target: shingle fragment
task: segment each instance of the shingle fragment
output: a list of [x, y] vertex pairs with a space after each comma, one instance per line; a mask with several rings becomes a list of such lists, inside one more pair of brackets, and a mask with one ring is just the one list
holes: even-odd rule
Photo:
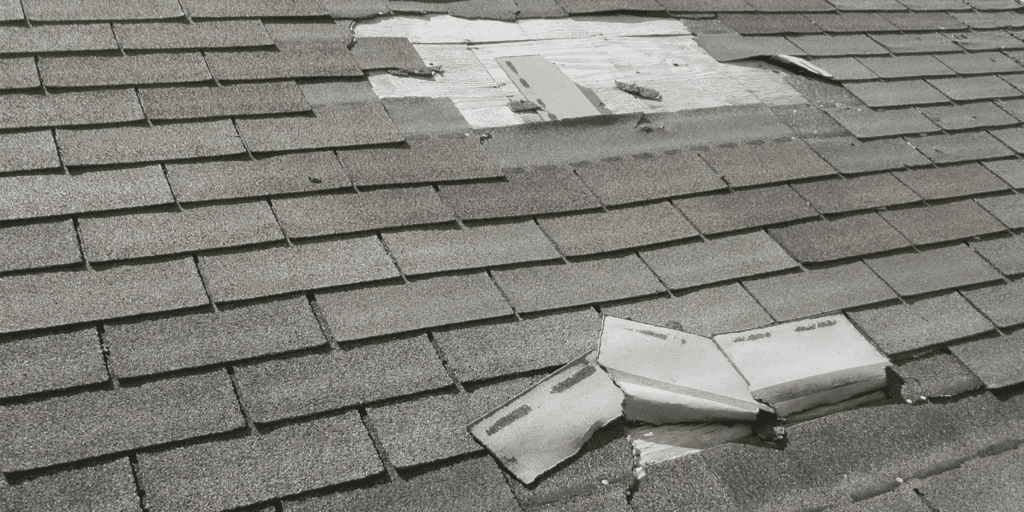
[[923, 108], [921, 112], [945, 130], [961, 130], [986, 127], [994, 127], [1018, 124], [1018, 120], [992, 103], [986, 102], [982, 102], [951, 106], [946, 106]]
[[1005, 183], [978, 163], [971, 163], [947, 167], [912, 170], [893, 173], [895, 177], [905, 184], [916, 193], [927, 200], [942, 199], [997, 191], [1009, 188]]
[[290, 42], [277, 44], [281, 51], [206, 52], [205, 56], [214, 77], [220, 80], [262, 80], [280, 78], [329, 78], [362, 77], [363, 73], [347, 48], [344, 42]]
[[362, 70], [396, 70], [407, 73], [419, 75], [429, 75], [430, 71], [407, 37], [364, 37], [358, 39], [350, 50]]
[[387, 279], [400, 276], [398, 271], [376, 237], [365, 237], [354, 239], [304, 244], [292, 247], [276, 248], [221, 255], [201, 256], [199, 260], [207, 288], [212, 299], [217, 302], [239, 300], [307, 290]]
[[40, 86], [40, 80], [33, 57], [25, 57], [21, 58], [0, 58], [0, 89], [23, 89], [36, 87]]
[[273, 45], [273, 41], [259, 20], [230, 20], [201, 22], [189, 24], [183, 23], [114, 23], [114, 32], [123, 48], [131, 50], [186, 49], [227, 48]]
[[375, 287], [338, 292], [317, 294], [317, 300], [324, 313], [333, 335], [340, 342], [490, 318], [512, 315], [512, 311], [507, 302], [485, 272], [467, 275], [447, 276], [415, 281], [403, 285]]
[[57, 131], [56, 139], [65, 165], [70, 167], [124, 163], [135, 163], [239, 154], [245, 152], [238, 134], [230, 120], [223, 120], [140, 127], [128, 127], [93, 129], [62, 129]]
[[388, 116], [381, 104], [366, 103], [334, 105], [315, 110], [316, 117], [301, 117], [258, 119], [237, 119], [238, 131], [249, 150], [255, 153], [343, 147], [401, 142], [403, 138]]
[[538, 219], [538, 223], [552, 239], [562, 253], [568, 256], [577, 256], [602, 252], [607, 252], [679, 240], [698, 236], [697, 232], [670, 203], [658, 203], [634, 208], [613, 210], [606, 212]]
[[50, 169], [60, 167], [60, 162], [55, 141], [52, 132], [47, 130], [27, 131], [12, 133], [0, 134], [0, 174], [18, 171], [42, 169]]
[[809, 204], [786, 185], [742, 190], [728, 194], [716, 194], [677, 200], [673, 201], [702, 234], [711, 234], [760, 227], [767, 225], [817, 216]]
[[817, 263], [859, 256], [876, 252], [881, 252], [905, 247], [909, 245], [908, 241], [876, 214], [869, 214], [824, 221], [817, 221], [779, 228], [768, 229], [768, 233], [791, 255], [797, 260], [806, 263]]
[[0, 397], [4, 398], [82, 385], [105, 382], [108, 378], [98, 335], [94, 328], [5, 342], [0, 347]]
[[446, 135], [458, 135], [462, 136], [470, 133], [472, 128], [450, 98], [402, 97], [397, 98], [381, 98], [389, 116], [402, 133], [408, 137], [434, 137]]
[[634, 255], [559, 265], [538, 266], [509, 270], [493, 271], [494, 278], [518, 312], [529, 312], [583, 305], [655, 294], [665, 291], [663, 286], [639, 258]]
[[1014, 155], [1014, 153], [998, 140], [988, 133], [982, 132], [965, 132], [950, 134], [939, 134], [907, 139], [916, 149], [936, 163], [948, 163], [972, 161], [982, 159], [1005, 157]]
[[223, 199], [270, 196], [275, 195], [336, 189], [352, 186], [333, 152], [321, 151], [291, 154], [247, 161], [212, 162], [189, 164], [167, 164], [167, 178], [176, 198], [182, 203]]
[[958, 240], [1005, 230], [1006, 228], [982, 208], [972, 201], [961, 201], [939, 205], [888, 211], [880, 213], [886, 220], [916, 245], [921, 245], [946, 241]]
[[452, 383], [435, 351], [424, 335], [415, 338], [398, 340], [323, 354], [276, 360], [249, 366], [241, 366], [236, 369], [236, 378], [244, 395], [247, 409], [254, 421], [261, 423], [322, 412], [349, 406], [448, 386]]
[[866, 109], [838, 108], [829, 108], [825, 111], [857, 138], [889, 137], [897, 135], [930, 133], [940, 131], [939, 127], [918, 111], [914, 109], [904, 109], [881, 111], [874, 111]]
[[809, 141], [812, 147], [827, 161], [841, 173], [850, 174], [903, 168], [905, 166], [917, 166], [930, 164], [929, 160], [911, 145], [902, 139], [883, 139], [865, 142], [860, 142], [851, 137], [838, 137], [840, 138], [817, 139]]
[[901, 254], [865, 260], [869, 266], [902, 296], [915, 295], [997, 280], [1001, 277], [990, 265], [965, 245], [958, 245], [930, 250], [918, 253]]
[[169, 83], [203, 82], [213, 79], [201, 53], [154, 53], [125, 56], [80, 56], [40, 57], [38, 65], [43, 85], [50, 87], [88, 87]]
[[[980, 388], [984, 385], [959, 359], [949, 353], [941, 352], [895, 364], [894, 371], [903, 381], [901, 393], [905, 400], [917, 401], [922, 397], [945, 397], [957, 395]], [[920, 511], [926, 512], [927, 508]]]
[[139, 478], [147, 487], [146, 499], [154, 510], [209, 512], [242, 506], [363, 478], [382, 472], [383, 467], [357, 412], [350, 412], [343, 415], [282, 427], [264, 435], [183, 447], [164, 452], [140, 455], [138, 465]]
[[109, 349], [111, 370], [120, 378], [135, 377], [232, 361], [324, 345], [326, 341], [307, 301], [303, 298], [294, 298], [281, 301], [269, 302], [229, 309], [216, 313], [201, 313], [125, 323], [106, 324], [104, 339]]
[[109, 463], [66, 471], [29, 480], [15, 486], [0, 485], [0, 506], [7, 510], [94, 510], [127, 511], [138, 510], [139, 500], [130, 462], [126, 457]]
[[0, 189], [0, 220], [23, 219], [146, 206], [170, 204], [174, 201], [159, 165], [140, 168], [94, 172], [77, 175], [49, 175], [15, 176], [3, 178], [3, 185]]
[[511, 321], [472, 327], [434, 331], [433, 335], [448, 362], [448, 367], [459, 380], [465, 382], [486, 379], [562, 365], [589, 350], [597, 348], [600, 336], [601, 318], [590, 309], [516, 321]]
[[23, 0], [26, 17], [33, 21], [75, 21], [98, 20], [134, 20], [175, 18], [183, 16], [180, 4], [174, 0], [155, 0], [143, 2], [131, 0]]
[[[962, 292], [964, 296], [998, 327], [1003, 328], [1012, 327], [1024, 323], [1024, 281], [1014, 281], [1007, 284], [999, 284], [990, 287]], [[986, 257], [985, 253], [981, 254]]]
[[5, 248], [0, 254], [0, 272], [72, 264], [82, 261], [74, 225], [71, 220], [18, 225], [0, 228], [0, 247]]
[[604, 204], [615, 205], [723, 189], [727, 186], [695, 152], [684, 151], [674, 154], [638, 155], [617, 160], [591, 162], [576, 167], [576, 173]]
[[437, 193], [430, 187], [417, 187], [396, 189], [382, 189], [354, 194], [326, 195], [273, 200], [275, 210], [286, 233], [293, 238], [298, 238], [400, 227], [408, 227], [427, 224], [453, 222], [455, 218], [450, 207], [443, 203]]
[[481, 219], [497, 217], [512, 217], [580, 210], [599, 207], [599, 203], [570, 168], [553, 169], [505, 170], [506, 182], [440, 186], [440, 196], [454, 207], [457, 216], [463, 219]]
[[57, 127], [61, 126], [129, 122], [143, 120], [144, 116], [137, 95], [130, 89], [115, 89], [113, 90], [75, 92], [43, 95], [29, 94], [0, 96], [0, 128]]
[[939, 91], [923, 80], [913, 80], [890, 82], [879, 82], [849, 83], [846, 87], [863, 102], [870, 107], [892, 107], [916, 105], [949, 103], [949, 99]]
[[835, 170], [801, 140], [779, 142], [770, 142], [760, 145], [749, 145], [714, 148], [700, 152], [701, 156], [732, 186], [741, 186], [754, 185], [834, 174]]
[[679, 289], [725, 281], [795, 268], [799, 265], [774, 241], [762, 231], [754, 233], [640, 252], [641, 256], [658, 276], [672, 289]]
[[181, 3], [193, 18], [282, 18], [325, 16], [329, 13], [323, 0], [289, 0], [285, 1], [273, 0], [182, 0]]
[[231, 431], [245, 426], [227, 373], [218, 372], [154, 382], [136, 387], [91, 392], [21, 405], [7, 406], [0, 417], [0, 443], [4, 448], [0, 457], [0, 466], [5, 472], [22, 471], [206, 435]]
[[865, 265], [861, 261], [832, 268], [813, 270], [801, 273], [744, 281], [745, 287], [776, 320], [782, 321], [884, 301], [896, 298], [892, 290]]
[[438, 139], [412, 140], [407, 142], [407, 147], [374, 148], [340, 151], [338, 155], [344, 167], [356, 186], [408, 183], [431, 183], [500, 177], [504, 174], [474, 138], [452, 139]]
[[19, 26], [8, 26], [0, 27], [0, 40], [4, 41], [4, 46], [0, 53], [37, 53], [87, 51], [118, 50], [118, 45], [109, 24], [87, 23], [89, 24], [59, 25], [42, 25], [29, 27]]
[[989, 388], [995, 389], [1017, 384], [1024, 381], [1024, 372], [1019, 363], [1024, 353], [1024, 333], [1016, 332], [1009, 335], [992, 338], [988, 338], [950, 346], [950, 351], [959, 359]]
[[901, 182], [888, 173], [870, 175], [846, 179], [838, 179], [792, 184], [793, 189], [804, 198], [815, 208], [825, 214], [832, 214], [918, 202], [921, 198]]
[[673, 328], [708, 337], [718, 333], [740, 331], [760, 327], [772, 323], [772, 319], [750, 294], [746, 292], [739, 283], [705, 288], [668, 299], [660, 298], [616, 306], [601, 308], [602, 313], [641, 322]]
[[993, 330], [993, 325], [957, 293], [953, 293], [913, 302], [910, 306], [901, 304], [849, 313], [850, 319], [862, 329], [878, 348], [888, 355], [915, 350], [964, 338]]
[[311, 110], [300, 89], [292, 82], [274, 82], [270, 83], [238, 84], [216, 87], [145, 88], [139, 90], [139, 98], [144, 106], [148, 117], [155, 120], [172, 119], [195, 119], [209, 117], [220, 117], [305, 112]]

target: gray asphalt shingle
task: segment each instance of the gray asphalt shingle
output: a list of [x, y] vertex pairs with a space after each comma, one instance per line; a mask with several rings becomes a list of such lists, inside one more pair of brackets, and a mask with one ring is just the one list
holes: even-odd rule
[[279, 51], [270, 51], [256, 50], [232, 52], [225, 51], [207, 52], [205, 56], [214, 77], [220, 80], [262, 80], [280, 78], [355, 78], [364, 76], [362, 70], [343, 42], [291, 42], [278, 44]]
[[472, 128], [450, 98], [404, 97], [395, 98], [381, 98], [389, 116], [402, 133], [408, 137], [434, 137], [442, 135], [467, 135], [471, 132]]
[[817, 221], [779, 228], [768, 229], [768, 233], [791, 255], [798, 261], [817, 263], [859, 256], [907, 247], [911, 244], [879, 216], [873, 214], [846, 217], [829, 221]]
[[329, 13], [323, 0], [288, 0], [284, 2], [276, 0], [182, 0], [181, 5], [195, 18], [230, 18], [245, 17], [249, 18], [282, 17], [288, 18], [300, 16], [325, 16]]
[[923, 80], [907, 80], [909, 81], [852, 83], [846, 84], [847, 88], [869, 107], [890, 107], [948, 103], [949, 99], [938, 90]]
[[952, 106], [923, 108], [921, 112], [945, 130], [960, 130], [984, 127], [997, 127], [1018, 124], [1019, 121], [994, 104], [985, 102]]
[[118, 45], [109, 24], [91, 23], [89, 24], [59, 25], [42, 25], [30, 27], [8, 26], [0, 27], [0, 37], [5, 43], [0, 53], [42, 53], [76, 51], [87, 51], [118, 50]]
[[901, 304], [882, 308], [850, 312], [849, 316], [885, 354], [893, 354], [941, 344], [993, 330], [992, 324], [958, 294], [953, 293], [932, 298], [925, 299], [906, 305]]
[[78, 331], [60, 333], [6, 342], [0, 345], [0, 397], [11, 397], [40, 392], [103, 382], [108, 378], [98, 335], [95, 329], [86, 329]]
[[605, 205], [614, 205], [693, 194], [719, 189], [723, 189], [727, 186], [695, 152], [684, 151], [675, 154], [637, 155], [611, 161], [593, 161], [576, 167], [575, 172]]
[[411, 275], [512, 264], [533, 261], [559, 259], [561, 255], [532, 220], [510, 224], [503, 224], [461, 229], [442, 229], [407, 231], [383, 234], [382, 239], [404, 274]]
[[553, 169], [505, 170], [506, 182], [440, 186], [439, 193], [444, 200], [453, 206], [457, 216], [463, 219], [478, 219], [523, 216], [579, 210], [599, 207], [598, 201], [571, 170], [563, 168]]
[[748, 186], [834, 174], [835, 170], [801, 140], [778, 142], [768, 142], [758, 145], [713, 148], [699, 153], [731, 186]]
[[1015, 159], [1013, 160], [1004, 160], [984, 162], [982, 164], [1005, 181], [1011, 186], [1015, 188], [1024, 188], [1024, 161]]
[[29, 94], [21, 95], [8, 95], [0, 97], [0, 128], [56, 127], [74, 125], [118, 123], [144, 120], [142, 108], [134, 91], [130, 89], [113, 89], [115, 90], [73, 92], [44, 95]]
[[874, 111], [867, 109], [848, 109], [830, 108], [825, 110], [844, 127], [857, 137], [862, 138], [887, 137], [897, 135], [930, 133], [940, 131], [939, 127], [921, 113], [914, 109], [904, 109], [881, 111]]
[[259, 20], [232, 20], [228, 21], [213, 21], [188, 24], [118, 23], [113, 26], [119, 42], [124, 49], [135, 50], [180, 49], [195, 49], [264, 46], [272, 45], [273, 41]]
[[350, 187], [351, 183], [334, 153], [327, 151], [290, 154], [246, 161], [233, 161], [167, 165], [167, 179], [176, 198], [182, 203], [223, 199], [257, 197], [326, 190]]
[[916, 150], [914, 146], [901, 139], [883, 139], [866, 142], [860, 142], [853, 138], [841, 137], [839, 138], [820, 139], [808, 141], [812, 147], [826, 160], [841, 173], [850, 174], [903, 168], [905, 166], [917, 166], [930, 164], [929, 159]]
[[[895, 293], [865, 265], [861, 261], [832, 268], [813, 270], [805, 272], [745, 281], [745, 287], [776, 320], [783, 321], [895, 299]], [[793, 290], [801, 290], [797, 295]]]
[[71, 220], [49, 222], [12, 226], [0, 228], [0, 247], [5, 248], [0, 255], [0, 272], [33, 268], [38, 268], [72, 264], [82, 261], [74, 225]]
[[300, 89], [292, 82], [240, 84], [214, 87], [143, 88], [139, 90], [139, 97], [149, 118], [154, 120], [173, 119], [197, 119], [201, 118], [306, 112], [312, 110], [303, 97]]
[[894, 176], [923, 198], [927, 200], [944, 199], [1003, 190], [1009, 188], [1005, 183], [978, 163], [970, 163], [948, 167], [919, 169], [894, 173]]
[[773, 320], [749, 293], [738, 283], [705, 288], [671, 298], [660, 298], [622, 305], [601, 308], [601, 312], [605, 314], [633, 320], [677, 329], [708, 337], [718, 333], [742, 331], [771, 324]]
[[383, 189], [355, 194], [336, 194], [274, 200], [274, 208], [288, 237], [297, 238], [430, 224], [450, 222], [455, 220], [452, 210], [430, 186], [398, 189]]
[[919, 202], [921, 198], [901, 182], [888, 173], [845, 179], [838, 179], [792, 184], [793, 189], [804, 198], [815, 208], [825, 214], [830, 214]]
[[1013, 237], [979, 242], [971, 242], [971, 246], [1002, 273], [1009, 275], [1024, 273], [1024, 239]]
[[0, 174], [17, 171], [41, 169], [50, 169], [60, 167], [60, 162], [55, 141], [51, 132], [47, 130], [0, 134]]
[[743, 190], [728, 194], [707, 195], [673, 201], [701, 233], [710, 234], [752, 228], [817, 216], [816, 212], [800, 196], [787, 186], [778, 186]]
[[1018, 195], [1005, 196], [977, 199], [978, 203], [1004, 224], [1012, 229], [1020, 228], [1024, 227], [1024, 200]]
[[1016, 281], [1006, 284], [1001, 284], [985, 288], [963, 292], [964, 296], [987, 317], [1000, 328], [1012, 327], [1024, 323], [1024, 282]]
[[174, 201], [160, 166], [148, 167], [87, 173], [78, 175], [59, 175], [55, 174], [16, 176], [3, 178], [0, 194], [0, 220], [20, 219], [156, 205], [170, 204]]
[[909, 360], [895, 365], [894, 370], [899, 377], [904, 381], [901, 390], [902, 397], [907, 400], [917, 401], [922, 397], [939, 397], [954, 396], [964, 392], [975, 390], [981, 388], [983, 384], [961, 361], [951, 354], [943, 352]]
[[154, 126], [72, 130], [68, 129], [58, 130], [56, 138], [65, 166], [82, 166], [127, 163], [134, 163], [240, 154], [246, 151], [231, 121], [223, 120]]
[[959, 359], [989, 388], [1000, 388], [1017, 384], [1024, 381], [1024, 372], [1018, 364], [1024, 354], [1024, 333], [1016, 332], [1007, 336], [988, 338], [950, 346], [951, 352]]
[[916, 245], [920, 245], [971, 238], [975, 236], [1003, 231], [1007, 228], [977, 204], [968, 200], [932, 206], [893, 210], [881, 212], [882, 217]]
[[163, 19], [180, 17], [184, 14], [176, 0], [156, 0], [144, 2], [129, 0], [24, 0], [25, 15], [29, 20], [52, 21]]
[[316, 117], [300, 117], [257, 119], [240, 119], [235, 123], [246, 147], [253, 153], [332, 148], [401, 142], [403, 138], [388, 116], [381, 104], [366, 103], [335, 105], [315, 110]]
[[762, 231], [753, 233], [640, 252], [641, 257], [660, 278], [672, 289], [686, 288], [796, 268], [798, 264], [778, 244]]
[[40, 76], [44, 85], [48, 87], [84, 87], [199, 82], [210, 81], [212, 77], [202, 54], [198, 53], [159, 53], [124, 56], [84, 56], [40, 57], [38, 64]]
[[504, 174], [483, 150], [476, 138], [409, 140], [406, 147], [373, 148], [341, 151], [337, 155], [356, 186], [383, 185], [405, 183], [431, 183], [500, 177]]
[[36, 69], [35, 59], [31, 57], [23, 57], [21, 58], [0, 58], [0, 89], [21, 89], [37, 87], [41, 84], [38, 73]]
[[902, 296], [915, 295], [997, 280], [1001, 278], [998, 272], [964, 244], [940, 248], [917, 253], [901, 254], [866, 260], [867, 264], [898, 293]]
[[589, 254], [614, 251], [696, 237], [698, 233], [670, 203], [658, 203], [632, 208], [618, 209], [605, 212], [545, 218], [538, 219], [538, 223], [551, 238], [562, 253], [568, 256], [579, 256]]
[[402, 72], [420, 75], [429, 75], [430, 71], [407, 37], [362, 37], [357, 40], [351, 48], [352, 54], [363, 70], [396, 70]]
[[88, 510], [115, 510], [120, 511], [137, 510], [139, 500], [130, 462], [126, 457], [115, 461], [38, 478], [24, 482], [16, 486], [6, 487], [6, 484], [0, 484], [0, 505], [8, 510], [29, 510], [36, 509], [44, 503], [55, 510], [73, 510], [77, 508]]

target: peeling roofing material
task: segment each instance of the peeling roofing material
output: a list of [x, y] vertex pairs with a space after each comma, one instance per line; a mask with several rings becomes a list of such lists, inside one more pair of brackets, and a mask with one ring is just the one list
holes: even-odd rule
[[[1001, 452], [1024, 441], [1021, 358], [1024, 203], [1024, 6], [1015, 0], [529, 0], [426, 2], [379, 0], [0, 0], [0, 509], [189, 510], [444, 509], [674, 511], [690, 506], [722, 511], [1007, 508], [1015, 483], [996, 489], [990, 477], [1015, 472], [1015, 452]], [[634, 472], [633, 439], [652, 426], [619, 420], [594, 431], [577, 453], [524, 486], [463, 429], [465, 424], [600, 344], [603, 314], [702, 336], [779, 328], [784, 322], [840, 314], [892, 365], [888, 389], [852, 398], [857, 409], [820, 416], [793, 414], [785, 450], [750, 437], [708, 448], [706, 440], [670, 448], [683, 456]], [[538, 111], [512, 112], [509, 101], [523, 97], [499, 62], [539, 55], [613, 113], [543, 122]], [[752, 57], [768, 54], [798, 57], [834, 76], [830, 82]], [[651, 88], [663, 96], [656, 102], [617, 89], [615, 81]], [[692, 424], [674, 424], [674, 434], [702, 435]]]

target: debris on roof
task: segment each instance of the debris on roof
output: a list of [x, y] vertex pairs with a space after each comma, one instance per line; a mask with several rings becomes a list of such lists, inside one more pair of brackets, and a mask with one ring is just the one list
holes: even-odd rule
[[618, 89], [642, 98], [656, 101], [660, 101], [662, 97], [661, 93], [651, 88], [639, 85], [634, 82], [627, 83], [615, 80], [615, 85]]

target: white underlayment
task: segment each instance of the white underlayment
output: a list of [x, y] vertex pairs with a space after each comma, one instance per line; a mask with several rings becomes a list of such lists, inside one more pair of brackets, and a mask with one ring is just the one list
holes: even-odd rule
[[[573, 81], [594, 91], [610, 111], [617, 114], [636, 112], [664, 112], [732, 105], [757, 104], [779, 105], [807, 103], [805, 99], [784, 80], [786, 75], [768, 66], [756, 67], [719, 63], [700, 48], [684, 24], [674, 19], [627, 16], [601, 16], [509, 22], [461, 19], [445, 15], [381, 18], [356, 25], [355, 37], [408, 37], [425, 62], [443, 67], [445, 73], [426, 78], [377, 73], [370, 76], [371, 84], [379, 97], [401, 97], [418, 96], [451, 98], [471, 125], [480, 128], [520, 124], [540, 119], [536, 114], [516, 114], [508, 106], [509, 100], [523, 96], [495, 60], [502, 57], [540, 55], [560, 68]], [[615, 88], [615, 81], [635, 82], [662, 92], [662, 101], [643, 100]]]

